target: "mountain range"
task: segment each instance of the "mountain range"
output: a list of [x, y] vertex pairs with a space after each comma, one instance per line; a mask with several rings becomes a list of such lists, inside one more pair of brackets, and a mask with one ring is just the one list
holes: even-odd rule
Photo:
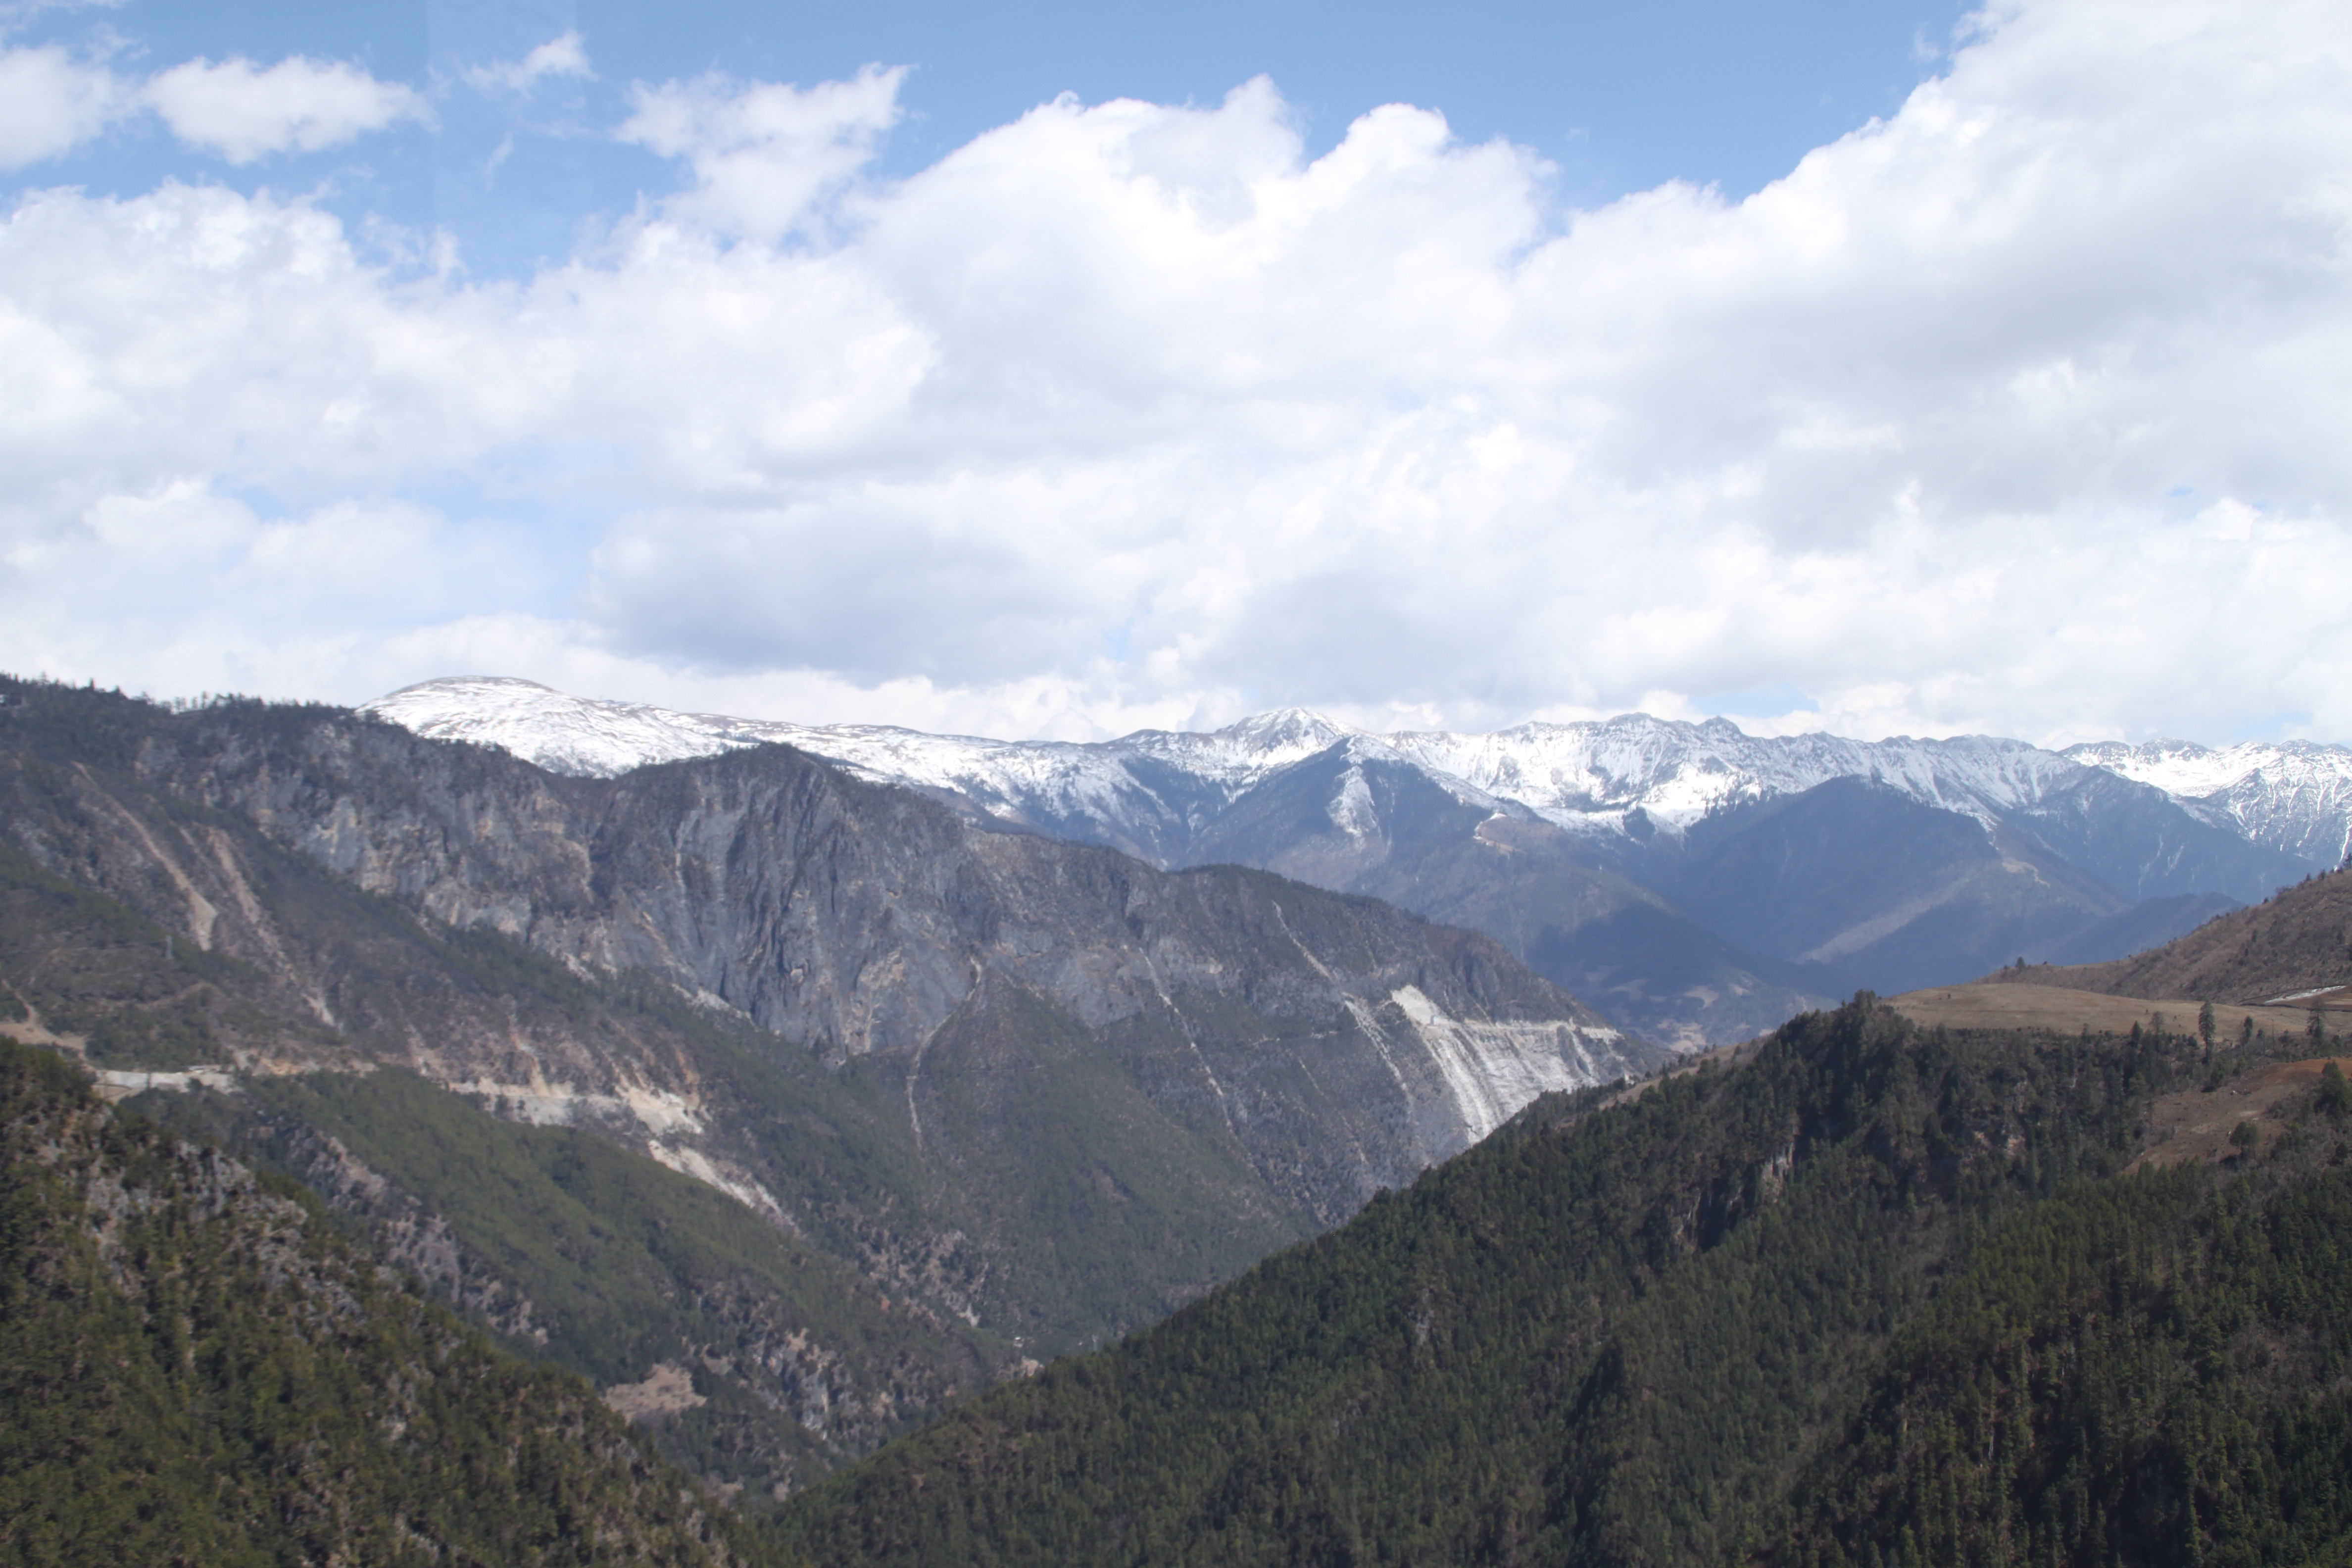
[[873, 726], [803, 726], [573, 698], [523, 680], [481, 678], [426, 681], [363, 706], [422, 735], [496, 746], [560, 773], [612, 778], [649, 763], [782, 742], [869, 778], [927, 793], [975, 823], [1111, 847], [1165, 868], [1238, 862], [1340, 891], [1370, 894], [1438, 920], [1480, 931], [1630, 1031], [1685, 1049], [1748, 1038], [1793, 1012], [1865, 986], [1889, 993], [1965, 979], [2011, 961], [2095, 963], [2155, 945], [2344, 858], [2352, 842], [2352, 750], [2299, 742], [2234, 746], [2083, 744], [2060, 752], [1988, 736], [1862, 742], [1823, 735], [1753, 738], [1723, 719], [1695, 724], [1635, 715], [1581, 724], [1529, 723], [1486, 735], [1360, 732], [1304, 710], [1282, 710], [1210, 732], [1143, 731], [1108, 742], [1001, 742]]
[[1024, 1364], [1136, 1329], [1486, 1136], [1539, 1094], [1646, 1074], [1666, 1053], [1608, 1023], [1485, 936], [1236, 865], [1163, 871], [1111, 848], [996, 828], [784, 746], [764, 746], [597, 778], [561, 775], [499, 751], [437, 741], [344, 709], [228, 700], [179, 712], [111, 693], [0, 679], [0, 1032], [69, 1052], [142, 1111], [301, 1180], [510, 1346], [578, 1371], [651, 1424], [669, 1454], [715, 1486], [780, 1495]]
[[[1197, 865], [1162, 866], [931, 781], [893, 782], [772, 741], [593, 774], [334, 708], [227, 700], [176, 710], [86, 688], [0, 684], [0, 1377], [10, 1395], [0, 1542], [40, 1560], [263, 1551], [287, 1560], [1738, 1563], [2334, 1561], [2347, 1540], [2352, 1094], [2334, 1068], [2352, 971], [2352, 873], [2315, 873], [2122, 963], [2008, 963], [1979, 983], [1800, 1015], [1759, 1038], [1680, 1059], [1590, 1009], [1511, 954], [1588, 893], [1704, 934], [1720, 957], [1827, 971], [1833, 943], [1872, 963], [2151, 889], [2124, 916], [2277, 854], [2146, 784], [2077, 765], [1976, 813], [1953, 807], [2010, 742], [1926, 742], [1917, 773], [1835, 774], [1580, 829], [1378, 742], [1284, 715], [1219, 736], [1160, 738], [1161, 805], [1191, 787], [1228, 796], [1184, 830]], [[1246, 860], [1363, 883], [1387, 877], [1487, 914], [1487, 936]], [[1894, 900], [1925, 909], [1853, 941]]]

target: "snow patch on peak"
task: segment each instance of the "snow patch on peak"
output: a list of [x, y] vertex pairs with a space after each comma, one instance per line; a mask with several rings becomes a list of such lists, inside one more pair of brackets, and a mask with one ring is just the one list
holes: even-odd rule
[[607, 777], [649, 763], [687, 760], [784, 737], [760, 731], [793, 726], [769, 726], [712, 715], [683, 714], [648, 705], [576, 698], [528, 680], [500, 677], [464, 677], [424, 681], [361, 705], [360, 710], [401, 725], [428, 738], [471, 742], [506, 750], [553, 773]]
[[1246, 719], [1213, 731], [1141, 731], [1101, 745], [1081, 749], [1099, 754], [1130, 754], [1146, 756], [1179, 766], [1234, 795], [1272, 773], [1364, 733], [1301, 709], [1285, 709]]
[[2067, 758], [2161, 789], [2208, 819], [2252, 839], [2322, 864], [2340, 864], [2352, 850], [2352, 748], [2307, 742], [2249, 742], [2215, 749], [2187, 742], [2163, 740], [2134, 745], [2119, 742], [2087, 742], [2066, 749]]
[[1638, 808], [1656, 826], [1676, 833], [1715, 812], [1769, 796], [1799, 793], [1837, 777], [1863, 777], [1886, 784], [1930, 805], [1991, 821], [2000, 814], [2037, 799], [2053, 785], [2080, 775], [2081, 764], [2019, 742], [1976, 736], [1943, 741], [1858, 742], [1818, 733], [1774, 739], [1748, 736], [1728, 721], [1696, 724], [1633, 713], [1601, 721], [1568, 724], [1530, 723], [1481, 736], [1424, 731], [1391, 737], [1398, 750], [1427, 767], [1453, 774], [1496, 796], [1516, 801], [1562, 826], [1593, 831], [1621, 831], [1626, 816]]
[[1332, 823], [1350, 838], [1360, 842], [1380, 830], [1379, 814], [1360, 765], [1352, 765], [1341, 776], [1340, 788], [1328, 809]]
[[1276, 710], [1243, 720], [1211, 733], [1261, 752], [1278, 752], [1295, 760], [1317, 753], [1343, 739], [1364, 733], [1305, 709], [1293, 707]]
[[2200, 797], [2225, 787], [2251, 770], [2242, 759], [2191, 742], [2162, 740], [2136, 745], [2121, 742], [2087, 742], [2066, 748], [2065, 754], [2087, 765], [2096, 766], [2137, 782], [2151, 784], [2177, 796]]
[[1651, 829], [1676, 836], [1714, 813], [1849, 777], [1872, 780], [1932, 806], [1970, 816], [1990, 826], [2076, 783], [2093, 767], [2159, 788], [2209, 823], [2312, 861], [2335, 865], [2352, 848], [2352, 749], [2304, 742], [2254, 743], [2219, 750], [2177, 742], [2081, 744], [2063, 753], [1994, 736], [1860, 742], [1822, 733], [1758, 738], [1720, 718], [1696, 723], [1637, 713], [1578, 723], [1531, 722], [1482, 735], [1423, 731], [1375, 735], [1299, 708], [1275, 710], [1211, 731], [1142, 731], [1108, 742], [1011, 742], [862, 725], [804, 726], [575, 698], [521, 679], [477, 677], [426, 681], [373, 700], [362, 709], [427, 736], [497, 746], [555, 772], [602, 776], [772, 742], [788, 743], [872, 780], [951, 793], [1008, 820], [1179, 859], [1189, 836], [1274, 773], [1342, 745], [1351, 772], [1332, 805], [1333, 822], [1354, 837], [1378, 826], [1360, 768], [1373, 760], [1408, 763], [1469, 805], [1528, 811], [1578, 832], [1619, 836], [1637, 811]]

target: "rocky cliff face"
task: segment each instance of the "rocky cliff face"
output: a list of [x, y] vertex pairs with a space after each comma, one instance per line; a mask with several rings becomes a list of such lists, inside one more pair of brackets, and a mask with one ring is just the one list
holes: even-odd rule
[[[605, 779], [556, 776], [513, 758], [334, 710], [236, 706], [176, 716], [121, 700], [24, 686], [0, 726], [8, 838], [54, 873], [124, 900], [201, 951], [258, 968], [307, 1016], [309, 1066], [397, 1061], [510, 1119], [588, 1126], [733, 1194], [949, 1312], [1055, 1344], [1132, 1326], [1480, 1138], [1538, 1093], [1643, 1072], [1658, 1058], [1482, 937], [1234, 866], [1163, 872], [1105, 848], [981, 829], [914, 792], [866, 784], [785, 747], [761, 747]], [[223, 1046], [241, 1071], [293, 1049], [268, 1030]], [[708, 1031], [612, 1001], [651, 984]], [[562, 984], [521, 960], [564, 965]]]
[[767, 747], [600, 780], [560, 778], [493, 752], [425, 741], [385, 724], [324, 717], [292, 731], [206, 730], [192, 743], [159, 738], [140, 750], [136, 770], [178, 796], [235, 814], [364, 889], [393, 896], [456, 928], [488, 927], [594, 972], [650, 972], [734, 1010], [835, 1067], [866, 1056], [902, 1058], [910, 1075], [951, 1019], [969, 1026], [1023, 992], [1084, 1030], [1159, 1040], [1174, 1058], [1157, 1093], [1176, 1104], [1217, 1103], [1219, 1123], [1264, 1175], [1325, 1135], [1299, 1126], [1303, 1091], [1269, 1087], [1297, 1077], [1361, 1080], [1366, 1090], [1346, 1113], [1361, 1162], [1345, 1194], [1298, 1189], [1291, 1196], [1328, 1216], [1482, 1136], [1536, 1093], [1646, 1069], [1653, 1056], [1481, 937], [1424, 923], [1370, 900], [1349, 899], [1230, 866], [1164, 873], [1109, 849], [976, 829], [914, 793], [866, 784], [789, 748]]

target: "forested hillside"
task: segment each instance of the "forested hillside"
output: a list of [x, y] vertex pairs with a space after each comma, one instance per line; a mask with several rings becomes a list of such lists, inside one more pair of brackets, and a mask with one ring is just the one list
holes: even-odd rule
[[2337, 1562], [2352, 1542], [2352, 1228], [2345, 1085], [2317, 1078], [2240, 1133], [2228, 1160], [2126, 1176], [2154, 1096], [2205, 1082], [2189, 1041], [1925, 1031], [1868, 997], [1790, 1023], [1744, 1063], [1708, 1066], [1624, 1098], [1599, 1091], [1541, 1102], [1499, 1136], [1126, 1343], [997, 1392], [796, 1500], [784, 1517], [787, 1538], [826, 1563], [2200, 1563]]
[[710, 1496], [657, 1458], [574, 1375], [509, 1358], [344, 1240], [312, 1197], [98, 1101], [79, 1072], [54, 1054], [0, 1041], [0, 1560], [19, 1563], [601, 1563], [720, 1564], [768, 1560]]

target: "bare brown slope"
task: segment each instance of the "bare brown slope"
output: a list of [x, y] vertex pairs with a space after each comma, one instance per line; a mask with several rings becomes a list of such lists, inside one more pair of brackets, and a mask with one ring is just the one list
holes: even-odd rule
[[[2285, 889], [2262, 904], [2221, 916], [2170, 943], [2116, 962], [2074, 966], [2038, 966], [1998, 972], [1986, 979], [1995, 983], [2054, 987], [2139, 998], [2224, 1002], [2250, 1005], [2295, 997], [2295, 1005], [2309, 1006], [2312, 994], [2352, 985], [2352, 870], [2337, 870]], [[2325, 999], [2333, 1006], [2352, 999], [2341, 994]]]
[[[1980, 981], [1959, 986], [1925, 988], [1893, 998], [1892, 1006], [1919, 1025], [1960, 1029], [2035, 1029], [2071, 1034], [2080, 1030], [2121, 1036], [2137, 1026], [2180, 1036], [2192, 1032], [2198, 1026], [2198, 1005], [2160, 999], [2124, 996], [2044, 984], [2000, 984]], [[2271, 1037], [2302, 1037], [2308, 1025], [2307, 1005], [2246, 1007], [2217, 1003], [2214, 1008], [2216, 1037], [2235, 1043], [2249, 1019], [2257, 1032]], [[2343, 1034], [2348, 1019], [2332, 1013], [2327, 1021], [2331, 1033]], [[2051, 973], [2029, 969], [2028, 974]]]
[[2352, 1058], [2317, 1058], [2267, 1064], [2211, 1088], [2189, 1088], [2156, 1100], [2147, 1111], [2147, 1125], [2153, 1142], [2126, 1167], [2126, 1173], [2147, 1168], [2164, 1168], [2191, 1162], [2217, 1163], [2238, 1157], [2239, 1148], [2231, 1136], [2242, 1122], [2253, 1125], [2257, 1147], [2285, 1131], [2285, 1112], [2279, 1108], [2294, 1094], [2319, 1082], [2327, 1067], [2352, 1068]]

